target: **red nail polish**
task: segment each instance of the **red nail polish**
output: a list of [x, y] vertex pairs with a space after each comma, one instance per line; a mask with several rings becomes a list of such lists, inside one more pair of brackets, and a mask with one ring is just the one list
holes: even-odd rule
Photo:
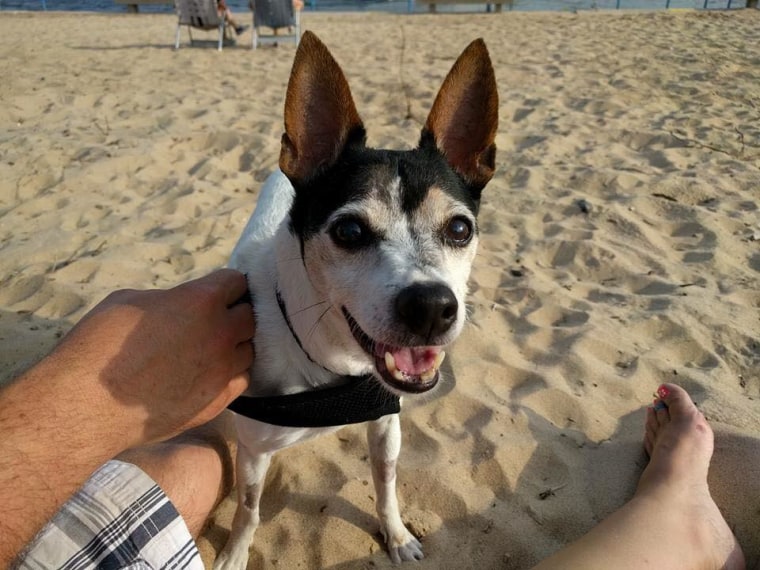
[[670, 390], [664, 385], [662, 385], [658, 388], [657, 393], [660, 398], [665, 398], [670, 395]]

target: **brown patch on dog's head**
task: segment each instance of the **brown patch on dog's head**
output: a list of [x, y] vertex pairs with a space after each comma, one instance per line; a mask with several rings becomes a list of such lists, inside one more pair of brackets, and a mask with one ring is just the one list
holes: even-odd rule
[[418, 207], [413, 213], [414, 219], [426, 227], [440, 226], [451, 217], [452, 212], [463, 208], [460, 202], [453, 197], [438, 186], [431, 186], [428, 190], [424, 199], [420, 203]]

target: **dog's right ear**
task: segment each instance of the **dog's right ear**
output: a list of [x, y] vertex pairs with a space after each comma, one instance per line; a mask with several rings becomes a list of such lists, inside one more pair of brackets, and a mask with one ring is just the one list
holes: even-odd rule
[[334, 164], [349, 141], [364, 143], [366, 133], [357, 111], [346, 79], [341, 69], [324, 44], [311, 31], [306, 31], [300, 40], [288, 85], [284, 112], [285, 130], [283, 136], [279, 163], [281, 171], [294, 183], [304, 183], [324, 169]]

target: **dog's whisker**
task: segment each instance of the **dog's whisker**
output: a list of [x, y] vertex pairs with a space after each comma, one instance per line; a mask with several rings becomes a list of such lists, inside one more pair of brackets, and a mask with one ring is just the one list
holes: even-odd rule
[[369, 339], [369, 346], [367, 347], [373, 355], [376, 351], [376, 347], [377, 343], [366, 334], [355, 321], [350, 321], [349, 325], [351, 333], [356, 337], [358, 335]]
[[309, 331], [306, 336], [310, 339], [316, 330], [319, 325], [321, 321], [327, 314], [333, 306], [331, 303], [320, 315], [315, 322]]
[[320, 301], [311, 305], [307, 306], [295, 311], [289, 312], [289, 318], [293, 318], [292, 317], [301, 313], [329, 302], [328, 300], [323, 300], [325, 301]]

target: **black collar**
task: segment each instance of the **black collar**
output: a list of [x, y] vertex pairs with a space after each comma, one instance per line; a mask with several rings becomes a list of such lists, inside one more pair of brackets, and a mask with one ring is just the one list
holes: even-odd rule
[[[300, 392], [295, 394], [263, 397], [241, 396], [228, 405], [229, 409], [238, 414], [269, 424], [290, 427], [333, 427], [375, 420], [400, 411], [400, 397], [387, 390], [369, 374], [364, 376], [341, 376], [342, 383], [337, 386]], [[317, 364], [306, 351], [291, 324], [280, 291], [276, 288], [276, 299], [284, 319], [292, 336], [300, 348], [311, 362]], [[252, 302], [250, 291], [235, 303]]]

